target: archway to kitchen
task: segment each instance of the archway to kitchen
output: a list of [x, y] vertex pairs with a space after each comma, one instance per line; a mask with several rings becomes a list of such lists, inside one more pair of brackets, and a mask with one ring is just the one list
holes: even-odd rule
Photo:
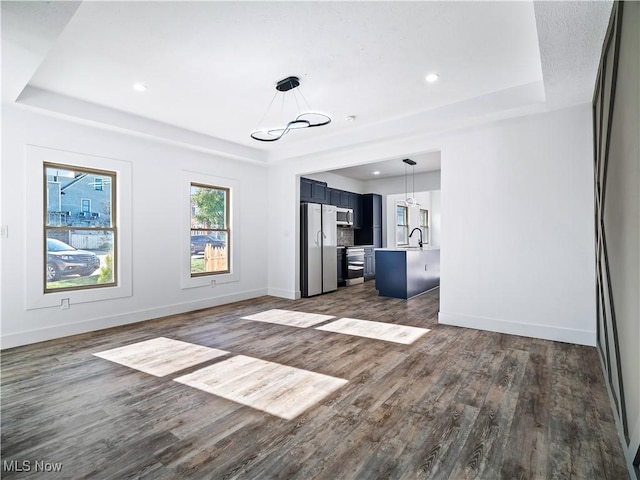
[[[437, 277], [437, 285], [439, 289], [439, 251], [441, 242], [440, 181], [441, 151], [429, 151], [360, 165], [300, 174], [300, 202], [322, 203], [336, 207], [339, 217], [346, 215], [343, 210], [353, 210], [353, 220], [348, 223], [344, 217], [338, 219], [338, 225], [335, 231], [337, 251], [337, 265], [324, 268], [336, 269], [337, 283], [336, 287], [324, 285], [326, 289], [347, 287], [359, 282], [358, 273], [374, 286], [374, 278], [379, 278], [387, 272], [375, 265], [375, 250], [371, 247], [407, 251], [406, 255], [416, 255], [420, 240], [423, 244], [422, 250], [437, 251], [437, 262], [434, 258], [434, 251], [427, 261], [431, 280], [423, 287], [426, 291], [434, 287], [433, 277]], [[300, 281], [302, 297], [322, 293], [322, 285], [310, 292], [305, 289], [313, 281], [308, 275], [318, 278], [317, 283], [323, 281], [317, 270], [321, 264], [319, 260], [315, 262], [306, 257], [305, 241], [316, 242], [316, 237], [305, 232], [305, 219], [300, 219]], [[370, 229], [371, 203], [379, 210], [380, 228]], [[389, 294], [411, 297], [420, 293], [415, 287], [407, 292], [392, 292]], [[379, 207], [371, 199], [369, 194], [379, 198]], [[371, 295], [377, 295], [383, 292], [370, 288]], [[355, 251], [360, 257], [350, 255]], [[414, 162], [403, 162], [407, 158]], [[341, 250], [345, 256], [341, 261]]]

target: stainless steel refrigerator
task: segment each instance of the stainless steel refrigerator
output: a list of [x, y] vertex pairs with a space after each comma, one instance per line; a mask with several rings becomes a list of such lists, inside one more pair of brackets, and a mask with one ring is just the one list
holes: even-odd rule
[[310, 203], [301, 203], [301, 293], [304, 298], [336, 290], [337, 286], [337, 223], [335, 206]]

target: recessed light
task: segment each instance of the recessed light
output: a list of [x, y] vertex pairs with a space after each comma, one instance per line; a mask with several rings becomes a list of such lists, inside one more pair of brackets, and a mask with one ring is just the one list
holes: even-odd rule
[[439, 79], [439, 75], [436, 73], [431, 73], [426, 76], [426, 81], [430, 83], [434, 83], [435, 82]]
[[373, 175], [378, 175], [382, 172], [378, 171], [374, 171], [373, 173], [372, 171]]
[[147, 90], [147, 85], [143, 83], [136, 83], [132, 85], [134, 89], [139, 92], [143, 92]]
[[356, 116], [352, 115], [348, 116], [344, 119], [348, 122], [354, 122], [356, 120]]

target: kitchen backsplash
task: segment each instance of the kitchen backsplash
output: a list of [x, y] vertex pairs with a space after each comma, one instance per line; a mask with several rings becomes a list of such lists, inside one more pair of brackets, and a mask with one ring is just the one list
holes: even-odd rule
[[337, 227], [337, 244], [343, 246], [354, 246], [354, 229], [349, 227]]

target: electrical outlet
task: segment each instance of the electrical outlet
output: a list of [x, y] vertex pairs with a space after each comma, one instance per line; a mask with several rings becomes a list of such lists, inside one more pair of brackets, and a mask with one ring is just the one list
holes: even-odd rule
[[215, 280], [211, 280], [211, 288], [215, 288], [216, 286], [216, 282]]
[[64, 310], [65, 309], [69, 309], [70, 307], [70, 303], [69, 298], [63, 298], [61, 301], [61, 306], [60, 308]]
[[0, 238], [8, 238], [8, 227], [7, 225], [4, 225], [0, 226]]

